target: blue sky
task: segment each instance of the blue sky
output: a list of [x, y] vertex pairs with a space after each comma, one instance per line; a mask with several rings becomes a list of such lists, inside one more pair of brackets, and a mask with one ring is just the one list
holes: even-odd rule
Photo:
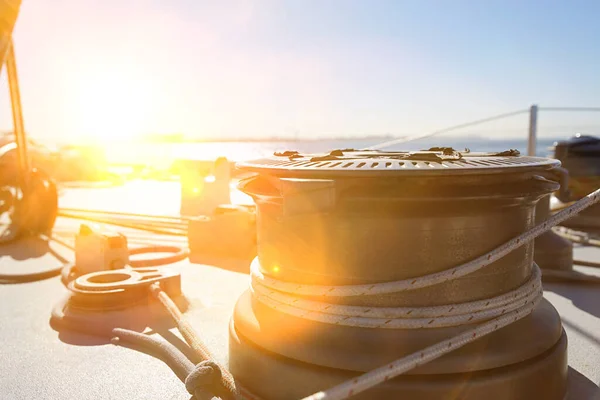
[[[15, 38], [26, 124], [31, 135], [44, 138], [125, 137], [151, 132], [183, 132], [191, 136], [253, 136], [296, 135], [300, 137], [414, 134], [528, 106], [533, 102], [548, 106], [600, 106], [600, 54], [598, 50], [600, 1], [482, 1], [448, 0], [398, 1], [298, 0], [294, 1], [102, 0], [24, 0]], [[0, 100], [1, 128], [11, 127], [6, 96], [6, 83], [2, 81]], [[599, 116], [577, 116], [579, 125], [600, 124]], [[511, 128], [525, 126], [524, 118], [508, 122]], [[572, 123], [563, 114], [560, 125]]]

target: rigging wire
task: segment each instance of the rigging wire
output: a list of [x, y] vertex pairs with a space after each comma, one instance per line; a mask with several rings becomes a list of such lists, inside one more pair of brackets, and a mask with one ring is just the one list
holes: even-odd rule
[[140, 221], [120, 221], [115, 219], [81, 215], [64, 213], [60, 213], [59, 216], [66, 218], [86, 220], [94, 222], [104, 223], [133, 229], [141, 230], [163, 235], [187, 236], [187, 233], [185, 229], [185, 225], [177, 226], [158, 226], [152, 222]]
[[94, 214], [98, 214], [114, 216], [135, 217], [141, 217], [147, 219], [166, 220], [170, 220], [178, 222], [184, 222], [194, 218], [183, 216], [171, 216], [161, 215], [147, 214], [124, 212], [111, 211], [99, 210], [94, 210], [75, 208], [67, 208], [61, 207], [60, 212], [73, 213]]
[[567, 112], [600, 112], [600, 107], [539, 107], [538, 109], [542, 111]]
[[[501, 114], [486, 118], [451, 126], [446, 128], [423, 134], [419, 134], [391, 140], [365, 148], [364, 150], [377, 150], [398, 144], [405, 143], [430, 137], [468, 127], [479, 125], [484, 123], [506, 118], [530, 112], [530, 109], [525, 109]], [[538, 110], [543, 111], [568, 112], [600, 112], [600, 107], [539, 107]]]
[[530, 112], [526, 109], [524, 110], [519, 110], [501, 114], [490, 117], [469, 122], [456, 125], [428, 133], [415, 135], [391, 140], [372, 146], [366, 148], [363, 150], [377, 150], [398, 144], [412, 141], [454, 131], [459, 129], [477, 125], [522, 114]]

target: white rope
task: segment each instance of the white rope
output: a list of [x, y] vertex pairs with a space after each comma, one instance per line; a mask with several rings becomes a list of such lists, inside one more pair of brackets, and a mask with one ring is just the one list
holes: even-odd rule
[[542, 298], [541, 290], [535, 300], [525, 305], [521, 308], [489, 321], [452, 338], [413, 353], [405, 357], [366, 373], [352, 380], [349, 380], [329, 389], [314, 394], [302, 400], [335, 400], [348, 398], [428, 362], [432, 361], [477, 339], [498, 330], [523, 318], [530, 314]]
[[530, 314], [543, 297], [540, 268], [534, 263], [531, 278], [520, 287], [508, 293], [488, 299], [465, 303], [431, 307], [368, 307], [340, 305], [305, 299], [299, 296], [346, 297], [394, 293], [435, 285], [470, 274], [485, 267], [546, 232], [567, 219], [600, 200], [600, 188], [572, 205], [555, 214], [528, 231], [506, 242], [492, 251], [462, 265], [440, 272], [399, 281], [362, 285], [331, 286], [323, 285], [308, 285], [282, 281], [263, 275], [256, 259], [251, 266], [251, 287], [256, 298], [267, 306], [298, 317], [331, 324], [375, 328], [414, 329], [464, 325], [483, 322], [477, 326], [449, 339], [421, 350], [324, 391], [314, 394], [302, 400], [335, 400], [348, 398], [412, 369], [436, 359], [477, 339], [500, 329]]
[[465, 303], [428, 307], [368, 307], [340, 305], [303, 299], [268, 289], [255, 281], [251, 287], [256, 298], [264, 304], [279, 311], [302, 318], [329, 324], [369, 328], [408, 329], [434, 328], [472, 324], [487, 321], [454, 337], [414, 353], [327, 390], [312, 395], [302, 400], [332, 400], [345, 399], [428, 362], [502, 328], [530, 314], [542, 298], [541, 270], [534, 263], [532, 275], [522, 286], [505, 294], [488, 299]]
[[524, 284], [515, 290], [493, 298], [471, 302], [430, 307], [367, 307], [340, 305], [303, 299], [268, 289], [259, 285], [252, 286], [255, 298], [271, 308], [276, 309], [287, 314], [306, 319], [329, 324], [369, 328], [400, 329], [411, 329], [434, 328], [464, 325], [488, 320], [518, 309], [535, 300], [542, 290], [541, 273], [538, 267], [534, 266], [532, 275]]

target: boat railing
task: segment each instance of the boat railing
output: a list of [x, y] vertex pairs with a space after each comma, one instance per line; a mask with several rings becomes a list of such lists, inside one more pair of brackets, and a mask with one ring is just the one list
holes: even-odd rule
[[[467, 122], [454, 125], [426, 133], [407, 136], [390, 140], [367, 148], [371, 150], [381, 149], [400, 144], [427, 138], [443, 134], [457, 132], [469, 128], [479, 126], [493, 122], [504, 120], [521, 115], [528, 115], [528, 120], [527, 127], [517, 128], [517, 132], [523, 129], [523, 133], [527, 132], [527, 155], [536, 156], [538, 135], [540, 131], [539, 120], [540, 113], [561, 113], [565, 112], [576, 113], [596, 113], [600, 112], [600, 107], [541, 107], [535, 104], [526, 109], [521, 109]], [[591, 127], [600, 132], [600, 117], [597, 124]], [[555, 127], [563, 130], [576, 128], [572, 127], [564, 127]], [[567, 132], [571, 134], [576, 132]]]

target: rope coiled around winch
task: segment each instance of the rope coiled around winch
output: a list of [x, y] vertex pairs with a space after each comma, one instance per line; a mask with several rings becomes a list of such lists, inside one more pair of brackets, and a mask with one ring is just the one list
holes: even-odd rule
[[519, 309], [539, 298], [542, 292], [541, 271], [535, 264], [531, 277], [519, 288], [493, 298], [457, 304], [427, 307], [371, 307], [340, 305], [304, 299], [271, 290], [254, 282], [251, 288], [258, 300], [270, 307], [294, 316], [319, 322], [340, 325], [368, 328], [399, 329], [412, 329], [435, 328], [464, 325], [488, 320]]
[[526, 232], [506, 242], [490, 252], [464, 264], [440, 272], [398, 281], [371, 284], [338, 286], [318, 285], [308, 285], [278, 280], [261, 272], [258, 263], [254, 263], [251, 269], [251, 287], [258, 300], [270, 307], [299, 317], [332, 324], [377, 328], [392, 328], [413, 329], [465, 325], [481, 322], [480, 324], [458, 335], [404, 357], [331, 388], [311, 395], [303, 400], [334, 400], [348, 398], [448, 353], [528, 316], [542, 299], [541, 272], [538, 266], [533, 264], [531, 277], [520, 287], [503, 295], [474, 302], [431, 307], [391, 308], [363, 307], [340, 305], [304, 299], [303, 296], [322, 297], [351, 297], [402, 292], [431, 286], [453, 280], [477, 271], [489, 265], [546, 232], [567, 219], [600, 200], [600, 188], [572, 205], [555, 214]]
[[[258, 300], [270, 307], [297, 317], [330, 324], [369, 328], [400, 329], [423, 329], [465, 325], [485, 321], [477, 326], [449, 339], [411, 354], [325, 391], [309, 396], [304, 400], [331, 399], [345, 399], [426, 363], [515, 322], [529, 315], [541, 300], [543, 295], [540, 268], [534, 263], [531, 277], [521, 286], [515, 290], [493, 298], [466, 303], [429, 307], [369, 307], [340, 305], [303, 299], [272, 290], [253, 280], [252, 288]], [[251, 272], [256, 275], [256, 266]]]

